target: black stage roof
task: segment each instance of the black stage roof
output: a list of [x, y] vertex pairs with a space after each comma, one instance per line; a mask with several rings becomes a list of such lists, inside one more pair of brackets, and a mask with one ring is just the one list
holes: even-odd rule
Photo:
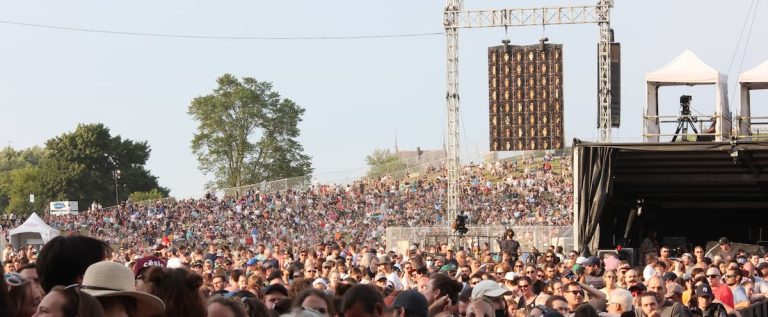
[[578, 145], [585, 147], [611, 147], [617, 149], [613, 169], [613, 193], [612, 198], [634, 203], [637, 198], [642, 198], [646, 204], [662, 209], [687, 209], [696, 208], [719, 209], [757, 209], [768, 208], [768, 142], [735, 141], [728, 142], [628, 143], [607, 144], [582, 142]]
[[[609, 248], [616, 244], [635, 245], [650, 231], [655, 231], [661, 236], [683, 236], [687, 243], [703, 244], [726, 235], [736, 242], [755, 243], [761, 240], [768, 240], [768, 218], [762, 212], [768, 210], [768, 142], [737, 141], [731, 142], [627, 143], [590, 143], [574, 140], [574, 152], [577, 160], [574, 180], [579, 186], [578, 228], [580, 245], [590, 244], [599, 223], [599, 248]], [[642, 213], [637, 213], [638, 207], [642, 207]]]

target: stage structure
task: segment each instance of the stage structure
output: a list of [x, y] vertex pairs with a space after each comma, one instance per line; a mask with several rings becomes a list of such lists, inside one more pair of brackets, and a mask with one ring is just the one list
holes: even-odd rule
[[549, 149], [562, 149], [564, 144], [563, 125], [563, 107], [562, 44], [545, 44], [542, 40], [541, 44], [526, 46], [505, 45], [488, 48], [489, 72], [489, 101], [490, 151], [544, 150]]
[[458, 31], [462, 28], [478, 28], [570, 24], [597, 23], [599, 31], [598, 54], [598, 100], [600, 142], [610, 142], [611, 138], [611, 55], [610, 44], [613, 40], [610, 25], [610, 10], [613, 6], [613, 0], [598, 0], [597, 5], [562, 7], [515, 9], [464, 10], [462, 0], [447, 0], [443, 20], [447, 38], [447, 90], [446, 94], [447, 114], [447, 157], [448, 165], [447, 212], [446, 218], [450, 221], [456, 218], [459, 199], [458, 195], [459, 159], [459, 103], [458, 56], [459, 50]]
[[[687, 101], [690, 102], [690, 96], [681, 96], [680, 103], [681, 111], [680, 115], [668, 116], [659, 115], [658, 93], [659, 87], [689, 85], [715, 85], [715, 113], [710, 116], [698, 114], [693, 122], [708, 122], [714, 124], [714, 131], [697, 133], [697, 137], [708, 137], [715, 141], [726, 141], [730, 139], [732, 122], [727, 95], [727, 77], [705, 63], [689, 50], [685, 50], [673, 60], [661, 68], [646, 74], [647, 96], [644, 119], [644, 135], [645, 142], [658, 143], [661, 136], [672, 136], [674, 141], [677, 134], [661, 134], [660, 123], [679, 123], [681, 119], [691, 117], [690, 111], [686, 114], [686, 107], [682, 97], [689, 97]], [[674, 121], [661, 121], [664, 119], [671, 119]]]
[[768, 62], [767, 60], [754, 68], [744, 72], [739, 77], [741, 102], [740, 113], [738, 120], [739, 138], [751, 138], [752, 134], [752, 125], [763, 125], [768, 124], [768, 117], [759, 117], [751, 115], [751, 99], [750, 92], [753, 90], [768, 89]]

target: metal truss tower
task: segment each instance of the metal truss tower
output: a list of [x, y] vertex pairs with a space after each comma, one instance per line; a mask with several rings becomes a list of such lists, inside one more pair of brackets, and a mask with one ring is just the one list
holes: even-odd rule
[[598, 57], [598, 102], [600, 142], [611, 142], [611, 73], [610, 44], [612, 40], [610, 24], [610, 10], [613, 6], [613, 0], [598, 0], [597, 5], [589, 6], [556, 7], [542, 8], [470, 10], [463, 10], [463, 0], [447, 0], [443, 20], [447, 38], [447, 90], [446, 94], [448, 131], [447, 140], [448, 183], [447, 194], [447, 209], [446, 220], [453, 221], [459, 211], [459, 191], [458, 187], [460, 163], [459, 150], [459, 94], [458, 59], [459, 49], [458, 44], [459, 28], [479, 28], [544, 25], [597, 23], [599, 28]]

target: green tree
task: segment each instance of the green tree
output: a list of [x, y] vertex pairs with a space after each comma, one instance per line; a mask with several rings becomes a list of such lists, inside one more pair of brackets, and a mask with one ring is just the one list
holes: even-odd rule
[[300, 134], [298, 127], [305, 110], [289, 99], [282, 98], [269, 82], [261, 82], [247, 76], [240, 81], [232, 75], [226, 74], [217, 79], [218, 86], [211, 94], [195, 98], [189, 107], [188, 112], [199, 124], [191, 143], [192, 153], [197, 156], [199, 169], [205, 173], [214, 173], [215, 183], [219, 188], [234, 187], [266, 181], [306, 175], [312, 172], [310, 157], [304, 154], [302, 145], [295, 140]]
[[378, 177], [392, 172], [404, 170], [407, 166], [401, 160], [388, 149], [377, 149], [371, 154], [365, 157], [369, 168], [368, 177]]
[[135, 203], [145, 201], [155, 200], [160, 199], [166, 197], [165, 194], [156, 188], [149, 191], [138, 192], [134, 192], [130, 194], [129, 198]]
[[[12, 181], [11, 177], [14, 170], [30, 167], [39, 166], [44, 156], [44, 149], [40, 147], [32, 147], [27, 149], [23, 149], [18, 151], [11, 147], [8, 146], [0, 150], [0, 212], [4, 212], [10, 202], [10, 194]], [[33, 193], [31, 192], [26, 195]]]
[[80, 124], [74, 132], [63, 134], [47, 141], [45, 157], [41, 165], [41, 173], [40, 178], [42, 182], [41, 200], [49, 201], [60, 200], [77, 200], [80, 206], [89, 206], [92, 201], [98, 201], [107, 207], [115, 203], [115, 190], [124, 201], [129, 193], [156, 189], [167, 195], [168, 190], [158, 185], [157, 178], [144, 168], [151, 151], [146, 141], [138, 142], [111, 135], [109, 129], [102, 124]]
[[[40, 181], [44, 172], [40, 167], [30, 166], [14, 169], [10, 174], [10, 182], [8, 189], [9, 203], [6, 210], [14, 212], [18, 214], [26, 214], [33, 210], [41, 211], [45, 209], [46, 201], [39, 195], [43, 192], [43, 185]], [[30, 204], [29, 200], [30, 194], [35, 194], [35, 202]]]

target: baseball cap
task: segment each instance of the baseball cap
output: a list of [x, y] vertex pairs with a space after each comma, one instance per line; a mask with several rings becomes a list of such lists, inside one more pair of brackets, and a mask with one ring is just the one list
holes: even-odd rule
[[673, 280], [677, 279], [677, 275], [675, 273], [671, 272], [667, 272], [663, 274], [662, 279], [665, 281]]
[[695, 294], [695, 296], [699, 297], [703, 296], [708, 297], [713, 297], [713, 293], [710, 285], [705, 283], [703, 283], [696, 287]]
[[255, 258], [250, 258], [252, 259], [249, 259], [246, 263], [247, 266], [251, 266], [257, 264], [258, 262], [259, 261]]
[[600, 260], [596, 256], [592, 256], [588, 258], [582, 263], [582, 265], [587, 266], [598, 265], [600, 264]]
[[680, 285], [676, 283], [672, 283], [667, 285], [666, 284], [666, 289], [665, 298], [669, 298], [677, 296], [682, 295], [683, 291], [683, 287]]
[[640, 283], [639, 283], [632, 286], [628, 289], [631, 293], [635, 294], [645, 292], [647, 289], [644, 284]]
[[264, 294], [267, 295], [272, 294], [270, 293], [278, 292], [285, 295], [285, 296], [289, 296], [287, 288], [281, 284], [271, 284], [265, 288]]
[[387, 278], [388, 277], [384, 274], [377, 274], [375, 277], [374, 281], [382, 280], [382, 279], [386, 280]]
[[485, 280], [480, 282], [473, 288], [471, 296], [472, 299], [475, 299], [483, 297], [498, 297], [503, 295], [507, 295], [512, 293], [511, 291], [505, 288], [500, 287], [497, 282], [490, 280]]
[[138, 260], [134, 266], [134, 276], [138, 276], [144, 269], [151, 267], [166, 267], [166, 262], [158, 257], [152, 256], [147, 256]]
[[580, 265], [584, 264], [587, 260], [587, 258], [582, 256], [578, 256], [576, 260], [576, 264], [580, 264]]
[[449, 264], [444, 265], [440, 268], [440, 272], [447, 272], [454, 271], [458, 268], [453, 263], [449, 263]]
[[514, 272], [507, 272], [504, 277], [503, 279], [509, 281], [513, 281], [517, 276], [518, 275]]
[[391, 307], [397, 309], [401, 308], [405, 308], [406, 316], [421, 317], [428, 317], [428, 303], [424, 295], [416, 290], [408, 290], [401, 292], [395, 299]]
[[721, 237], [718, 241], [719, 244], [721, 245], [726, 244], [730, 244], [730, 242], [728, 238], [726, 237]]
[[719, 269], [714, 267], [709, 267], [711, 268], [707, 269], [706, 274], [708, 276], [712, 275], [716, 275], [720, 276], [721, 274], [720, 270]]
[[198, 260], [191, 262], [191, 267], [199, 267], [197, 266], [201, 267], [203, 266], [203, 262], [199, 260]]

